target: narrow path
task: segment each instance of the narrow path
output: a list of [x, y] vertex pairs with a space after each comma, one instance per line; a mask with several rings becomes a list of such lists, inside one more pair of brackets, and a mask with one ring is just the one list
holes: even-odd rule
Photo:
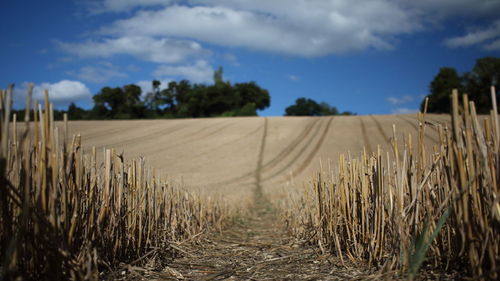
[[359, 117], [360, 123], [362, 136], [363, 138], [364, 146], [368, 151], [369, 155], [370, 155], [374, 152], [371, 146], [371, 143], [368, 136], [366, 127], [364, 121], [363, 122], [362, 116]]
[[352, 272], [341, 266], [337, 259], [327, 254], [322, 254], [317, 247], [302, 243], [290, 237], [286, 232], [282, 221], [278, 216], [272, 205], [262, 192], [261, 179], [263, 164], [263, 156], [266, 144], [268, 122], [266, 117], [263, 127], [262, 138], [255, 170], [254, 204], [248, 217], [237, 218], [233, 224], [223, 232], [209, 234], [201, 239], [198, 244], [183, 245], [179, 246], [181, 257], [175, 259], [161, 275], [155, 276], [167, 280], [344, 280], [353, 278]]

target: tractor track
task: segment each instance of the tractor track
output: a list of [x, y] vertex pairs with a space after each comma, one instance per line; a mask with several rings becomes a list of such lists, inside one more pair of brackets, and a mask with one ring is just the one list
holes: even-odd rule
[[[179, 124], [177, 125], [160, 130], [156, 131], [153, 133], [145, 135], [141, 135], [137, 137], [134, 138], [135, 142], [141, 141], [139, 142], [143, 143], [149, 141], [153, 141], [156, 137], [165, 136], [169, 135], [173, 133], [181, 130], [187, 127], [183, 124]], [[113, 143], [109, 144], [96, 146], [96, 148], [107, 147], [114, 147], [120, 145], [132, 143], [129, 138], [120, 142]], [[121, 132], [124, 129], [120, 129]], [[107, 131], [106, 134], [108, 134], [109, 133]], [[111, 131], [109, 134], [112, 134]]]
[[[286, 147], [281, 151], [278, 155], [268, 162], [262, 165], [262, 168], [267, 170], [273, 168], [283, 160], [289, 154], [294, 151], [297, 147], [306, 137], [311, 135], [311, 131], [318, 123], [320, 120], [319, 118], [311, 121], [307, 124], [305, 129]], [[251, 178], [254, 173], [253, 172], [249, 172], [244, 174], [237, 177], [220, 182], [209, 184], [210, 186], [219, 185], [225, 185], [238, 182], [239, 181]]]
[[188, 135], [181, 138], [181, 141], [175, 143], [171, 145], [163, 147], [160, 149], [155, 149], [156, 153], [162, 153], [172, 148], [187, 144], [196, 142], [200, 140], [201, 139], [207, 138], [216, 134], [220, 132], [230, 126], [234, 124], [235, 123], [231, 123], [229, 124], [225, 124], [214, 130], [209, 132], [203, 133], [213, 127], [206, 127], [201, 130], [199, 130], [196, 132]]
[[111, 143], [107, 146], [116, 146], [128, 144], [133, 144], [133, 143], [146, 140], [151, 139], [158, 136], [164, 136], [169, 135], [181, 129], [181, 128], [185, 128], [187, 126], [182, 126], [182, 124], [178, 124], [178, 125], [166, 128], [160, 131], [157, 131], [152, 133], [141, 135], [143, 134], [139, 134], [134, 137], [130, 138], [125, 138], [124, 140], [112, 143]]
[[[313, 157], [319, 149], [324, 140], [324, 138], [329, 129], [329, 127], [333, 118], [330, 117], [329, 121], [327, 121], [326, 127], [321, 131], [321, 124], [317, 127], [314, 133], [309, 136], [309, 138], [295, 156], [283, 167], [277, 171], [270, 175], [264, 178], [264, 181], [267, 181], [281, 174], [287, 170], [295, 164], [297, 160], [301, 157], [313, 141], [316, 135], [322, 131], [322, 135], [313, 150], [307, 156], [306, 160]], [[321, 123], [322, 121], [326, 119], [321, 118]], [[309, 164], [308, 162], [306, 166]], [[295, 173], [292, 174], [295, 175]]]
[[361, 130], [364, 144], [364, 146], [367, 150], [368, 149], [369, 154], [371, 155], [373, 152], [367, 132], [365, 124], [361, 116], [359, 117]]
[[307, 157], [297, 169], [292, 172], [292, 176], [296, 176], [303, 172], [310, 164], [321, 148], [330, 130], [331, 124], [334, 119], [335, 118], [331, 117], [330, 118], [324, 130], [323, 131], [321, 136], [311, 152], [309, 153]]
[[392, 145], [391, 139], [393, 138], [387, 136], [382, 127], [379, 121], [372, 115], [370, 115], [371, 119], [374, 121], [379, 133], [381, 134], [389, 146], [393, 146]]
[[264, 200], [263, 192], [261, 184], [261, 180], [263, 161], [266, 142], [268, 130], [268, 118], [264, 118], [264, 130], [262, 135], [261, 144], [259, 150], [258, 158], [255, 172], [255, 176], [254, 203], [259, 203]]
[[231, 144], [236, 143], [240, 141], [248, 138], [254, 135], [260, 130], [261, 130], [261, 127], [258, 127], [254, 130], [253, 130], [246, 134], [235, 139], [230, 140], [226, 142], [222, 143], [210, 148], [207, 150], [197, 154], [193, 156], [193, 158], [197, 158], [198, 157], [203, 156], [221, 148], [225, 147]]
[[[383, 130], [382, 126], [378, 120], [372, 115], [369, 116], [373, 119], [379, 132], [384, 138], [389, 146], [393, 153], [395, 153], [395, 152], [393, 144], [393, 137], [388, 137]], [[398, 149], [398, 155], [401, 159], [402, 156], [401, 153], [402, 153], [400, 149]], [[398, 145], [397, 143], [396, 146]]]

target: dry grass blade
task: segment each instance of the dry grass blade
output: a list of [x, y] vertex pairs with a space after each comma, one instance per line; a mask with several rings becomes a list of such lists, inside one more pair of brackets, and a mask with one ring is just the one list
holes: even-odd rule
[[31, 93], [28, 94], [26, 111], [25, 128], [21, 140], [17, 139], [17, 123], [10, 123], [10, 111], [12, 86], [2, 96], [0, 103], [0, 132], [0, 201], [1, 205], [0, 228], [1, 254], [0, 279], [59, 280], [66, 279], [79, 280], [99, 278], [99, 271], [116, 269], [120, 263], [146, 262], [144, 257], [155, 256], [160, 262], [174, 253], [169, 246], [173, 242], [188, 239], [210, 228], [220, 228], [231, 216], [229, 208], [220, 200], [206, 200], [160, 179], [152, 168], [148, 167], [143, 159], [127, 162], [111, 149], [105, 150], [105, 165], [97, 164], [95, 148], [89, 156], [83, 152], [80, 135], [74, 136], [72, 142], [68, 144], [68, 126], [66, 120], [63, 134], [55, 125], [53, 112], [47, 91], [45, 95], [45, 109], [35, 101], [33, 108], [34, 123], [30, 124]]
[[425, 114], [419, 115], [420, 131], [417, 141], [418, 155], [413, 154], [411, 136], [404, 143], [405, 150], [401, 159], [397, 150], [396, 130], [394, 126], [394, 158], [388, 153], [384, 162], [380, 150], [370, 155], [364, 153], [358, 158], [350, 159], [341, 154], [337, 170], [327, 172], [334, 176], [319, 175], [311, 185], [306, 187], [304, 194], [301, 198], [291, 197], [284, 209], [284, 214], [293, 233], [304, 238], [310, 238], [316, 243], [327, 247], [340, 258], [347, 257], [355, 262], [367, 262], [376, 267], [382, 267], [386, 270], [399, 270], [416, 273], [421, 264], [431, 267], [461, 270], [460, 265], [467, 264], [467, 275], [472, 278], [497, 280], [500, 260], [500, 195], [497, 183], [499, 172], [499, 129], [495, 89], [491, 88], [494, 111], [481, 128], [474, 105], [465, 94], [461, 108], [456, 89], [452, 94], [452, 134], [439, 124], [440, 144], [432, 149], [427, 149], [424, 141], [425, 127]]

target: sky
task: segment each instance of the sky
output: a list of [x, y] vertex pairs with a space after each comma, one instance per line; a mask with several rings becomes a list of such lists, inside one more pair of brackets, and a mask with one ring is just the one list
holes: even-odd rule
[[0, 49], [0, 88], [7, 88], [8, 84], [15, 83], [14, 107], [23, 108], [28, 83], [34, 83], [34, 97], [41, 100], [44, 88], [49, 90], [51, 99], [57, 108], [65, 109], [71, 101], [87, 109], [93, 107], [92, 96], [105, 86], [118, 87], [132, 83], [141, 86], [144, 93], [151, 91], [151, 80], [156, 79], [166, 86], [169, 81], [187, 79], [194, 83], [212, 83], [213, 71], [222, 65], [225, 79], [233, 83], [254, 81], [271, 93], [271, 106], [258, 114], [265, 116], [280, 116], [298, 97], [306, 97], [335, 106], [341, 111], [350, 111], [359, 114], [386, 114], [415, 112], [424, 96], [428, 94], [429, 83], [443, 66], [454, 67], [460, 74], [470, 70], [479, 57], [500, 56], [500, 0], [202, 0], [73, 0], [27, 1], [1, 0], [0, 5], [1, 44]]

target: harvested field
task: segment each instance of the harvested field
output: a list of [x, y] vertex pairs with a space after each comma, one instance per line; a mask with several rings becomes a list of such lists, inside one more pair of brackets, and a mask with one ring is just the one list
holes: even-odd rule
[[[500, 215], [496, 186], [496, 155], [500, 137], [497, 117], [476, 117], [473, 105], [461, 117], [455, 109], [452, 123], [448, 116], [436, 115], [415, 115], [182, 119], [164, 120], [54, 122], [50, 111], [36, 111], [37, 119], [29, 125], [7, 122], [8, 108], [2, 124], [2, 181], [8, 185], [2, 198], [1, 237], [3, 249], [7, 249], [0, 272], [8, 277], [90, 279], [245, 280], [294, 280], [391, 279], [456, 279], [461, 273], [481, 279], [495, 278], [498, 259], [497, 219]], [[458, 262], [467, 264], [467, 269], [454, 266], [442, 270], [441, 265]], [[471, 190], [462, 188], [467, 181], [472, 185]], [[425, 262], [427, 250], [434, 257]], [[422, 265], [429, 269], [417, 275]], [[25, 243], [32, 238], [36, 243]]]
[[[189, 188], [206, 190], [239, 198], [241, 194], [250, 192], [255, 182], [255, 170], [259, 155], [262, 154], [262, 164], [260, 174], [260, 184], [266, 194], [276, 195], [283, 186], [299, 185], [320, 168], [320, 161], [326, 166], [332, 159], [334, 164], [340, 154], [349, 151], [357, 153], [365, 147], [369, 151], [375, 152], [378, 145], [385, 151], [391, 151], [392, 125], [396, 125], [397, 137], [402, 139], [411, 134], [414, 139], [417, 135], [418, 122], [416, 115], [388, 115], [382, 116], [295, 117], [267, 117], [164, 120], [114, 121], [69, 121], [69, 134], [81, 134], [84, 151], [89, 152], [94, 145], [98, 151], [108, 148], [113, 148], [118, 152], [123, 152], [127, 159], [143, 156], [149, 164], [168, 175], [171, 179]], [[438, 135], [436, 130], [428, 130], [427, 141], [428, 145], [436, 144]], [[259, 151], [264, 132], [266, 130], [265, 145], [262, 152]], [[428, 116], [432, 120], [441, 116]], [[62, 123], [57, 124], [62, 128]]]

